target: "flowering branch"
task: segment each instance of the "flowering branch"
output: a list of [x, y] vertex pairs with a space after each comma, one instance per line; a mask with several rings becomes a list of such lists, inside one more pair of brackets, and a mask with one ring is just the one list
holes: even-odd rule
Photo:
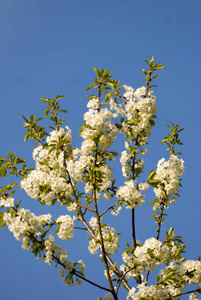
[[[5, 210], [0, 212], [0, 228], [7, 226], [17, 240], [22, 240], [22, 247], [30, 251], [37, 257], [41, 258], [50, 265], [54, 262], [61, 267], [59, 274], [65, 284], [70, 285], [81, 284], [85, 281], [102, 290], [109, 292], [102, 300], [118, 300], [118, 292], [123, 286], [127, 293], [127, 299], [160, 299], [167, 300], [194, 292], [201, 293], [200, 287], [188, 292], [183, 292], [188, 284], [201, 284], [201, 261], [187, 260], [182, 256], [185, 246], [180, 236], [176, 236], [172, 226], [167, 232], [165, 238], [161, 241], [161, 230], [163, 222], [167, 216], [165, 212], [177, 199], [181, 181], [180, 177], [184, 171], [184, 160], [177, 158], [181, 153], [175, 151], [175, 145], [182, 145], [179, 135], [183, 128], [179, 129], [179, 124], [168, 126], [170, 132], [161, 142], [167, 144], [170, 155], [170, 160], [160, 159], [155, 170], [150, 171], [147, 181], [140, 182], [144, 162], [142, 158], [147, 152], [146, 146], [155, 122], [157, 108], [156, 99], [152, 90], [152, 81], [156, 78], [155, 71], [165, 68], [159, 63], [154, 63], [153, 56], [147, 63], [149, 67], [148, 71], [142, 70], [146, 78], [146, 85], [135, 90], [127, 85], [119, 86], [120, 81], [112, 79], [113, 74], [104, 69], [100, 71], [94, 67], [97, 76], [87, 90], [98, 88], [97, 96], [91, 94], [87, 105], [88, 109], [84, 116], [84, 123], [81, 127], [80, 136], [84, 139], [80, 148], [72, 148], [72, 134], [69, 127], [61, 128], [65, 120], [59, 118], [59, 114], [68, 112], [60, 107], [58, 102], [63, 96], [59, 95], [54, 99], [42, 98], [42, 102], [47, 105], [44, 115], [54, 123], [54, 127], [50, 126], [51, 132], [47, 133], [43, 127], [37, 124], [44, 118], [36, 119], [34, 114], [28, 119], [23, 116], [27, 130], [25, 137], [25, 141], [31, 138], [35, 141], [32, 155], [35, 162], [35, 169], [28, 169], [26, 163], [22, 158], [18, 158], [14, 152], [9, 153], [6, 159], [0, 157], [0, 175], [4, 178], [7, 174], [21, 176], [20, 187], [24, 189], [31, 198], [36, 199], [43, 205], [54, 205], [58, 203], [69, 211], [71, 215], [65, 213], [51, 222], [51, 214], [37, 216], [26, 209], [20, 208], [20, 201], [14, 204], [15, 182], [0, 188], [0, 208]], [[104, 274], [108, 280], [109, 289], [86, 278], [84, 274], [85, 266], [82, 260], [75, 262], [67, 258], [68, 254], [60, 245], [55, 243], [53, 233], [58, 239], [67, 240], [73, 238], [74, 229], [85, 230], [89, 235], [88, 249], [91, 254], [96, 254], [101, 250], [101, 260], [105, 266]], [[139, 205], [145, 204], [145, 195], [142, 193], [152, 186], [156, 198], [151, 204], [155, 213], [150, 217], [155, 219], [157, 226], [156, 238], [152, 237], [146, 239], [143, 243], [137, 240], [136, 233], [135, 214]], [[104, 224], [103, 219], [110, 221], [109, 212], [116, 217], [124, 207], [131, 211], [131, 245], [128, 241], [122, 253], [123, 264], [118, 265], [120, 234], [108, 224]], [[116, 179], [113, 178], [112, 163], [119, 154], [110, 150], [115, 140], [122, 134], [126, 139], [125, 148], [122, 152], [120, 158], [122, 174], [125, 179], [119, 187], [115, 186]], [[148, 286], [148, 280], [152, 270], [164, 265], [157, 276], [155, 285]], [[133, 287], [129, 284], [133, 278], [138, 286]], [[115, 262], [111, 257], [116, 251]], [[82, 226], [75, 226], [79, 220]], [[22, 163], [22, 170], [17, 166]], [[105, 206], [110, 201], [109, 205]]]

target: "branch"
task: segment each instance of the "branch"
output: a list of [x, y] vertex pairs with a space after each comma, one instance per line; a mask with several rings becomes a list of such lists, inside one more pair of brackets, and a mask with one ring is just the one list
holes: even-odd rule
[[[95, 283], [83, 276], [77, 273], [75, 269], [74, 269], [70, 272], [69, 273], [73, 275], [74, 275], [87, 282], [101, 289], [105, 290], [109, 292], [111, 292], [111, 290], [102, 286], [99, 285]], [[65, 264], [61, 262], [58, 258], [58, 257], [53, 254], [52, 256], [57, 263], [61, 265], [64, 269], [66, 269]]]
[[90, 283], [90, 284], [95, 286], [101, 289], [106, 290], [106, 291], [111, 292], [111, 290], [102, 286], [99, 285], [91, 281], [77, 273], [76, 272], [75, 270], [74, 275], [75, 275], [81, 279], [82, 279], [87, 282]]
[[116, 203], [109, 207], [103, 212], [100, 214], [99, 213], [99, 217], [100, 217], [106, 213], [108, 211], [112, 209], [120, 202], [122, 201], [118, 200]]
[[163, 215], [164, 211], [164, 207], [165, 203], [164, 201], [160, 202], [162, 203], [161, 208], [161, 214], [160, 212], [158, 227], [156, 231], [157, 231], [157, 235], [156, 239], [159, 240], [160, 233], [162, 222]]
[[10, 164], [7, 166], [11, 169], [15, 170], [16, 172], [17, 173], [23, 177], [26, 175], [27, 175], [26, 172], [23, 171], [18, 169], [10, 160], [10, 162], [6, 160], [5, 161], [5, 162]]
[[88, 230], [85, 228], [75, 226], [74, 228], [77, 229], [84, 230]]
[[[132, 251], [133, 249], [133, 253], [136, 248], [136, 241], [135, 224], [135, 210], [133, 207], [132, 212], [132, 230], [133, 244], [133, 248]], [[136, 154], [134, 153], [132, 161], [132, 165], [131, 170], [130, 179], [134, 180], [135, 178], [135, 168], [136, 158]], [[135, 147], [137, 146], [138, 142], [138, 136], [139, 138], [138, 134], [135, 139]]]
[[[94, 171], [93, 191], [93, 195], [95, 211], [98, 227], [98, 231], [100, 238], [100, 243], [101, 247], [102, 255], [104, 262], [107, 275], [107, 277], [112, 294], [115, 300], [118, 300], [112, 282], [109, 270], [108, 262], [106, 258], [106, 253], [105, 249], [104, 244], [101, 227], [100, 219], [98, 211], [97, 201], [96, 196], [96, 188], [97, 184], [96, 171]], [[97, 151], [96, 149], [95, 156], [95, 160], [94, 165], [96, 168], [97, 158]]]
[[80, 203], [76, 202], [77, 205], [86, 209], [87, 210], [91, 211], [95, 213], [95, 210], [87, 206], [83, 205]]
[[35, 139], [43, 148], [44, 146], [40, 140], [40, 139], [37, 132], [36, 131], [34, 127], [30, 127], [30, 128], [32, 131], [35, 137]]

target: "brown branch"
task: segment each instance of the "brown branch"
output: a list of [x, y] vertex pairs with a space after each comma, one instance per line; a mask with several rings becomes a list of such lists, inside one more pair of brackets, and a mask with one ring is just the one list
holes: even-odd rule
[[35, 128], [30, 126], [30, 128], [35, 136], [35, 140], [43, 147], [44, 147], [41, 141], [40, 140], [40, 139], [35, 129]]
[[95, 213], [95, 210], [87, 206], [83, 205], [80, 203], [76, 202], [77, 205], [86, 209], [87, 210], [91, 211]]
[[7, 162], [7, 161], [5, 162], [9, 163], [9, 168], [15, 170], [19, 175], [24, 176], [26, 175], [26, 172], [19, 170], [15, 165], [14, 166], [12, 162]]
[[[100, 216], [99, 216], [97, 203], [96, 192], [97, 184], [96, 171], [94, 171], [93, 180], [93, 196], [95, 211], [97, 221], [99, 237], [100, 237], [100, 244], [102, 253], [102, 257], [104, 261], [107, 277], [112, 294], [115, 300], [118, 300], [116, 293], [113, 286], [109, 270], [108, 262], [106, 257], [106, 253], [102, 233], [100, 220]], [[95, 156], [94, 167], [98, 166], [97, 165], [97, 151], [96, 149]]]
[[[133, 208], [131, 212], [132, 216], [132, 231], [133, 243], [133, 247], [132, 251], [134, 252], [134, 251], [136, 247], [136, 240], [135, 223], [135, 209]], [[131, 170], [130, 179], [134, 180], [135, 178], [135, 168], [136, 158], [136, 154], [134, 153], [132, 160], [132, 165]], [[135, 147], [137, 146], [138, 142], [138, 134], [135, 139]]]
[[99, 213], [99, 217], [100, 217], [106, 213], [108, 211], [112, 209], [120, 202], [122, 201], [118, 200], [115, 204], [106, 209], [105, 211], [100, 214]]
[[74, 229], [87, 230], [86, 228], [80, 227], [75, 226]]
[[132, 251], [133, 253], [136, 248], [136, 240], [135, 225], [135, 209], [133, 208], [131, 212], [132, 214], [132, 230], [133, 244], [133, 245]]
[[160, 208], [161, 208], [161, 212], [160, 213], [158, 227], [156, 231], [157, 231], [157, 235], [156, 239], [159, 240], [160, 233], [162, 222], [163, 215], [164, 211], [164, 207], [165, 203], [166, 202], [162, 201], [162, 204]]
[[105, 290], [109, 292], [111, 292], [111, 290], [109, 289], [104, 287], [97, 284], [82, 276], [80, 274], [76, 273], [76, 270], [74, 274], [75, 275], [80, 278], [89, 283], [101, 289]]

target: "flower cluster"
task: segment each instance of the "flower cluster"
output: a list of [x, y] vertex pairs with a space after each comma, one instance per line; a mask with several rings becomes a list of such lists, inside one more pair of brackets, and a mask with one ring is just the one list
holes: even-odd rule
[[195, 293], [193, 293], [189, 296], [189, 300], [199, 300], [199, 299]]
[[129, 291], [126, 299], [129, 300], [130, 298], [136, 300], [146, 299], [147, 300], [158, 299], [162, 299], [162, 297], [166, 297], [167, 296], [167, 292], [166, 294], [165, 290], [158, 288], [154, 285], [148, 286], [144, 285], [146, 284], [144, 283], [137, 285], [138, 291], [139, 292], [136, 292], [136, 288], [131, 288], [130, 291]]
[[[60, 277], [63, 277], [66, 272], [73, 272], [77, 269], [83, 273], [85, 269], [85, 264], [81, 261], [75, 263], [71, 260], [66, 260], [68, 255], [66, 251], [59, 245], [54, 242], [54, 238], [51, 233], [48, 238], [49, 239], [44, 240], [40, 238], [45, 232], [45, 226], [49, 225], [51, 221], [51, 214], [37, 216], [29, 211], [22, 208], [17, 210], [18, 211], [14, 213], [9, 212], [5, 212], [3, 219], [6, 223], [9, 229], [17, 240], [22, 240], [22, 248], [31, 251], [35, 253], [35, 250], [38, 249], [39, 258], [43, 259], [47, 264], [51, 265], [53, 261], [62, 265], [60, 272]], [[74, 221], [67, 214], [66, 216], [61, 216], [56, 220], [60, 227], [59, 226], [58, 236], [62, 239], [66, 240], [72, 238], [73, 234]], [[69, 285], [80, 284], [84, 281], [77, 279], [75, 284], [72, 279], [72, 275], [70, 280]], [[68, 284], [68, 280], [64, 277], [63, 281]]]
[[62, 279], [63, 283], [64, 283], [69, 286], [77, 285], [81, 285], [84, 281], [84, 279], [82, 280], [78, 278], [75, 279], [75, 283], [72, 275], [78, 272], [78, 274], [82, 274], [84, 278], [85, 265], [82, 260], [80, 260], [77, 262], [73, 262], [73, 260], [71, 259], [63, 263], [64, 266], [60, 269], [59, 274], [59, 276], [64, 279]]
[[57, 218], [57, 224], [59, 224], [59, 230], [57, 233], [58, 237], [64, 240], [67, 240], [73, 237], [74, 220], [68, 215], [61, 215], [61, 216]]
[[[158, 180], [160, 183], [157, 187], [154, 188], [154, 192], [157, 198], [162, 200], [168, 197], [169, 197], [168, 201], [169, 203], [173, 203], [177, 198], [177, 196], [179, 189], [180, 178], [178, 177], [181, 176], [184, 172], [184, 163], [183, 159], [179, 159], [176, 155], [171, 154], [171, 155], [168, 161], [164, 161], [166, 160], [164, 158], [159, 161], [157, 165], [156, 175], [155, 175], [154, 179]], [[157, 209], [160, 204], [157, 202], [154, 206], [153, 210], [157, 210]], [[172, 199], [168, 196], [170, 196], [173, 195]]]
[[[135, 188], [136, 182], [136, 180], [131, 180], [133, 179], [126, 181], [124, 186], [120, 186], [116, 193], [116, 196], [118, 196], [123, 199], [126, 204], [128, 209], [132, 209], [140, 205], [144, 204], [145, 200], [144, 201], [144, 197], [141, 192], [136, 186]], [[144, 186], [142, 184], [142, 189], [146, 189], [146, 187], [148, 187], [146, 183]]]
[[[66, 126], [66, 133], [62, 127], [59, 131], [52, 131], [46, 140], [48, 144], [47, 149], [40, 146], [33, 150], [33, 157], [36, 161], [36, 169], [30, 172], [30, 174], [21, 181], [21, 186], [26, 192], [32, 198], [40, 200], [48, 205], [52, 205], [55, 197], [58, 199], [61, 192], [63, 197], [70, 197], [72, 194], [72, 189], [70, 184], [64, 178], [65, 174], [64, 165], [64, 151], [68, 150], [71, 146], [71, 133], [70, 129]], [[51, 151], [47, 150], [52, 147], [59, 142], [61, 138], [64, 140], [62, 144], [63, 149], [60, 152], [58, 156], [56, 150]]]
[[5, 199], [4, 198], [0, 198], [0, 206], [8, 207], [12, 207], [14, 204], [14, 198], [10, 197], [9, 197]]
[[[118, 248], [119, 240], [119, 236], [116, 232], [114, 228], [110, 228], [109, 226], [105, 226], [101, 228], [101, 229], [104, 245], [104, 246], [106, 253], [110, 255], [116, 252]], [[97, 250], [102, 248], [101, 247], [100, 240], [100, 236], [98, 230], [98, 226], [97, 219], [94, 217], [93, 216], [89, 222], [90, 226], [93, 228], [93, 231], [96, 237], [96, 239], [94, 239], [90, 238], [88, 248], [91, 254], [97, 254]]]
[[159, 282], [165, 280], [163, 279], [167, 277], [167, 275], [170, 271], [174, 271], [171, 273], [173, 273], [171, 278], [174, 278], [177, 283], [182, 277], [183, 283], [183, 288], [185, 287], [187, 283], [192, 285], [195, 284], [200, 284], [201, 282], [201, 261], [187, 260], [184, 261], [172, 261], [166, 268], [161, 270], [159, 274]]
[[44, 261], [50, 264], [53, 260], [57, 263], [61, 264], [62, 266], [59, 272], [59, 276], [64, 279], [61, 280], [65, 283], [65, 284], [70, 286], [75, 285], [80, 285], [84, 282], [78, 278], [77, 277], [74, 282], [73, 278], [73, 275], [76, 275], [76, 271], [78, 271], [78, 274], [82, 274], [84, 278], [84, 276], [85, 266], [82, 260], [80, 260], [77, 262], [73, 262], [73, 260], [72, 259], [66, 260], [67, 258], [67, 252], [59, 245], [54, 243], [54, 237], [51, 235], [49, 235], [49, 239], [45, 241], [45, 246], [46, 254], [44, 258]]
[[[124, 117], [129, 121], [133, 121], [133, 133], [137, 135], [143, 131], [143, 132], [146, 137], [150, 136], [150, 131], [152, 127], [150, 123], [150, 121], [153, 117], [157, 110], [157, 106], [155, 102], [157, 98], [150, 93], [149, 92], [147, 96], [146, 93], [146, 88], [144, 87], [139, 88], [135, 91], [133, 88], [126, 85], [124, 85], [125, 92], [123, 96], [126, 100], [125, 108], [124, 113]], [[129, 127], [127, 122], [123, 123], [123, 132], [125, 136], [129, 136]]]
[[4, 220], [8, 226], [8, 228], [13, 234], [16, 239], [19, 240], [21, 239], [21, 236], [32, 235], [36, 237], [37, 236], [44, 233], [45, 229], [44, 230], [44, 225], [48, 225], [51, 221], [51, 216], [52, 215], [48, 214], [37, 216], [34, 215], [36, 214], [29, 212], [31, 211], [26, 209], [20, 208], [22, 209], [18, 209], [16, 214], [14, 215], [10, 212], [5, 212], [4, 215]]
[[123, 252], [122, 257], [122, 258], [125, 263], [126, 264], [121, 265], [120, 269], [124, 272], [126, 272], [126, 277], [130, 278], [135, 277], [141, 276], [141, 274], [146, 272], [148, 270], [152, 270], [156, 268], [159, 264], [165, 264], [167, 260], [169, 250], [168, 246], [164, 245], [163, 246], [161, 242], [156, 239], [152, 237], [152, 238], [147, 239], [144, 244], [145, 245], [138, 245], [133, 253], [131, 253]]
[[97, 148], [96, 141], [95, 143], [95, 138], [98, 139], [99, 146], [104, 150], [111, 146], [116, 137], [118, 130], [116, 126], [111, 123], [113, 116], [112, 112], [106, 108], [101, 108], [100, 110], [100, 105], [96, 97], [88, 102], [89, 109], [84, 115], [85, 125], [81, 132], [81, 136], [84, 138], [84, 142], [82, 144], [81, 149], [82, 155], [88, 155]]
[[46, 253], [44, 260], [47, 263], [51, 264], [51, 263], [54, 258], [59, 259], [60, 262], [64, 263], [67, 257], [67, 253], [65, 249], [64, 251], [63, 248], [59, 245], [54, 243], [54, 238], [50, 233], [49, 238], [49, 239], [44, 241]]
[[[196, 261], [188, 260], [186, 261], [175, 261], [170, 263], [165, 269], [161, 270], [158, 277], [157, 276], [158, 281], [158, 285], [147, 286], [145, 282], [142, 283], [137, 286], [138, 290], [137, 292], [135, 288], [131, 288], [127, 296], [127, 300], [132, 299], [136, 300], [147, 299], [147, 300], [168, 298], [172, 296], [174, 297], [179, 294], [183, 292], [187, 284], [201, 284], [201, 261]], [[194, 299], [198, 299], [196, 294], [192, 293], [189, 298], [190, 300]]]

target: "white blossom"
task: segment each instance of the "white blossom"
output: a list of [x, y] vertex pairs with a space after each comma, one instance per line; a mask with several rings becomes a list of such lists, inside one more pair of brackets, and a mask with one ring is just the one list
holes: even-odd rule
[[131, 179], [131, 180], [126, 181], [124, 186], [120, 186], [116, 193], [116, 195], [122, 198], [126, 202], [127, 206], [127, 208], [131, 209], [143, 204], [145, 203], [144, 197], [141, 193], [140, 190], [135, 187], [136, 183], [136, 181]]
[[15, 206], [14, 205], [14, 198], [10, 197], [9, 197], [5, 199], [4, 198], [0, 198], [0, 206], [9, 207]]

